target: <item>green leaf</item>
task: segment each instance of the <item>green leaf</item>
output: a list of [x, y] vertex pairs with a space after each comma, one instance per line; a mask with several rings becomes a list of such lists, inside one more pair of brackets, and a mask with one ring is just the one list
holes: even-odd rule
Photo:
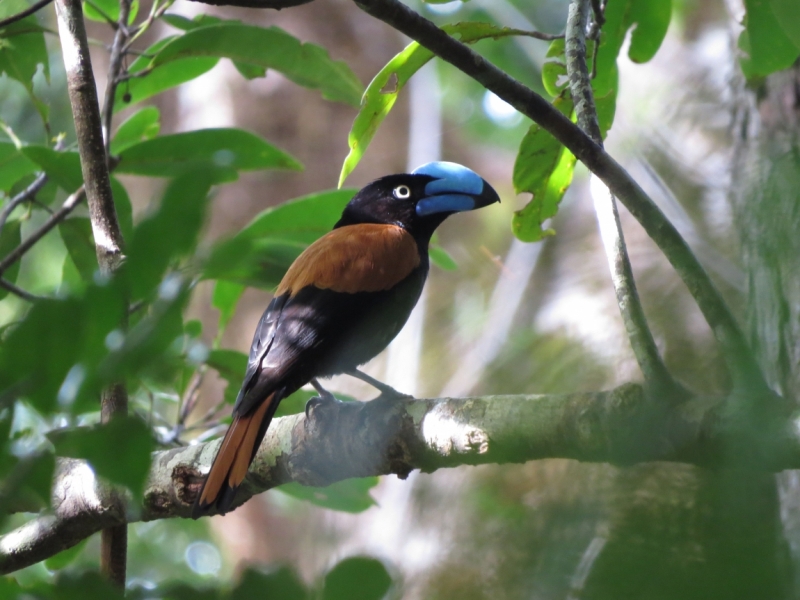
[[[572, 179], [576, 158], [568, 151], [549, 133], [534, 123], [523, 139], [515, 164], [513, 178], [516, 193], [532, 192], [533, 198], [522, 210], [515, 212], [512, 222], [512, 229], [516, 237], [523, 241], [533, 242], [555, 233], [552, 229], [542, 230], [542, 223], [556, 214], [558, 206]], [[572, 101], [566, 97], [558, 97], [553, 105], [567, 116], [572, 112]]]
[[78, 151], [67, 151], [59, 152], [45, 146], [37, 145], [30, 145], [22, 148], [22, 153], [47, 173], [48, 177], [68, 193], [74, 192], [83, 182], [80, 159]]
[[[543, 84], [546, 90], [551, 96], [555, 97], [561, 94], [564, 89], [568, 87], [566, 60], [565, 59], [565, 41], [562, 37], [552, 41], [548, 49], [542, 71], [542, 78]], [[587, 56], [590, 55], [587, 48]]]
[[277, 207], [268, 209], [259, 214], [247, 227], [234, 237], [220, 242], [215, 245], [205, 266], [203, 276], [210, 279], [222, 279], [266, 289], [276, 286], [294, 259], [311, 243], [331, 230], [340, 217], [344, 208], [355, 193], [351, 188], [323, 192], [295, 199]]
[[0, 190], [7, 192], [11, 189], [14, 184], [27, 175], [34, 173], [37, 169], [37, 164], [32, 161], [19, 151], [14, 144], [7, 142], [0, 142]]
[[303, 166], [289, 155], [275, 148], [258, 136], [240, 129], [205, 129], [157, 137], [128, 147], [120, 153], [121, 160], [116, 172], [153, 176], [169, 177], [179, 175], [191, 169], [198, 169], [204, 166], [213, 166], [219, 179], [227, 180], [236, 179], [236, 172], [274, 168], [301, 170]]
[[377, 559], [361, 556], [356, 556], [342, 560], [328, 572], [325, 578], [322, 600], [380, 600], [385, 597], [392, 583], [392, 579], [383, 563]]
[[248, 360], [248, 356], [238, 351], [226, 349], [215, 349], [210, 352], [206, 362], [210, 366], [215, 369], [224, 380], [228, 383], [224, 393], [224, 398], [226, 403], [233, 405], [235, 401], [242, 383], [246, 371]]
[[[32, 79], [41, 63], [45, 77], [49, 83], [49, 62], [42, 28], [38, 24], [37, 18], [33, 15], [14, 23], [0, 30], [0, 76], [4, 73], [21, 83], [24, 87], [43, 121], [47, 121], [49, 111], [48, 106], [34, 96]], [[21, 8], [27, 8], [26, 4]]]
[[354, 513], [362, 512], [376, 504], [369, 492], [379, 481], [379, 477], [367, 477], [343, 480], [326, 487], [307, 487], [294, 482], [275, 488], [282, 492], [293, 497], [307, 501], [318, 506], [343, 512]]
[[118, 222], [124, 239], [129, 241], [133, 232], [133, 214], [132, 205], [126, 189], [118, 179], [112, 175], [110, 181]]
[[[128, 79], [120, 84], [116, 90], [114, 111], [117, 112], [169, 89], [196, 78], [212, 69], [218, 62], [218, 58], [211, 58], [202, 57], [178, 60], [152, 69], [145, 74]], [[172, 36], [160, 40], [151, 46], [131, 64], [127, 71], [131, 74], [140, 74], [150, 67], [151, 58], [172, 40], [180, 36]]]
[[[83, 5], [84, 13], [86, 17], [92, 20], [105, 23], [106, 17], [110, 18], [113, 22], [118, 23], [120, 16], [120, 4], [119, 0], [84, 0]], [[131, 24], [135, 19], [139, 9], [139, 0], [132, 0], [129, 15], [127, 22]]]
[[[5, 257], [21, 243], [21, 223], [18, 219], [11, 221], [7, 221], [5, 226], [0, 234], [0, 257]], [[16, 282], [20, 266], [20, 261], [18, 260], [2, 274], [3, 278], [12, 283]], [[8, 291], [3, 288], [0, 291], [0, 300], [8, 295]]]
[[[400, 92], [411, 77], [433, 57], [433, 53], [421, 46], [416, 42], [412, 42], [401, 52], [394, 57], [372, 80], [363, 94], [359, 111], [354, 121], [348, 136], [348, 143], [350, 151], [343, 164], [338, 185], [341, 186], [360, 161], [380, 125], [394, 106]], [[467, 22], [444, 26], [443, 30], [465, 43], [471, 43], [488, 38], [497, 39], [519, 34], [519, 30], [498, 27], [487, 23]]]
[[[119, 286], [110, 285], [86, 287], [82, 296], [62, 299], [48, 299], [35, 302], [23, 320], [9, 332], [0, 348], [0, 389], [13, 389], [27, 398], [37, 410], [46, 414], [55, 410], [57, 400], [69, 405], [80, 393], [83, 376], [91, 370], [107, 352], [105, 341], [109, 333], [119, 326], [127, 310]], [[68, 372], [71, 378], [67, 381]]]
[[666, 34], [671, 18], [672, 0], [616, 0], [607, 4], [605, 15], [606, 22], [603, 26], [596, 64], [597, 74], [593, 82], [593, 87], [599, 96], [604, 96], [616, 85], [617, 73], [617, 59], [628, 31], [633, 28], [629, 50], [629, 57], [634, 62], [642, 63], [650, 60], [658, 50]]
[[234, 313], [245, 287], [237, 283], [222, 280], [218, 280], [215, 285], [212, 297], [212, 306], [218, 310], [220, 314], [218, 326], [218, 331], [217, 340], [221, 336]]
[[433, 245], [429, 247], [429, 256], [433, 264], [446, 271], [455, 271], [459, 266], [446, 250], [440, 246], [435, 246]]
[[772, 8], [771, 3], [766, 0], [745, 0], [746, 15], [745, 20], [746, 29], [739, 38], [739, 47], [749, 56], [741, 58], [742, 70], [747, 78], [767, 75], [790, 67], [800, 55], [800, 48], [787, 36], [781, 23]]
[[234, 21], [225, 21], [212, 25], [195, 28], [172, 40], [153, 58], [152, 65], [156, 67], [175, 60], [196, 57], [228, 58], [238, 63], [252, 67], [277, 70], [296, 83], [311, 88], [320, 89], [325, 98], [357, 106], [361, 95], [362, 87], [356, 76], [344, 62], [331, 60], [326, 50], [313, 44], [301, 42], [281, 29], [274, 27], [267, 29]]
[[794, 44], [800, 50], [800, 13], [796, 0], [771, 0], [770, 5], [774, 14], [786, 35]]
[[76, 560], [83, 550], [85, 548], [88, 538], [79, 542], [74, 546], [60, 552], [44, 561], [44, 565], [48, 570], [53, 571], [60, 570], [68, 566]]
[[250, 567], [243, 573], [239, 582], [229, 595], [227, 600], [252, 600], [258, 598], [288, 600], [306, 600], [309, 595], [298, 575], [291, 569], [285, 566], [281, 566], [268, 572], [263, 572]]
[[116, 155], [134, 144], [151, 139], [157, 136], [160, 130], [160, 114], [158, 108], [150, 106], [142, 109], [132, 115], [124, 122], [118, 128], [111, 144], [111, 154]]
[[156, 447], [148, 426], [137, 417], [129, 416], [119, 416], [100, 426], [53, 430], [47, 434], [48, 439], [55, 445], [56, 455], [87, 460], [98, 475], [114, 483], [126, 486], [137, 498], [141, 498], [151, 460], [150, 454]]
[[209, 191], [215, 176], [213, 168], [200, 171], [192, 171], [173, 180], [168, 187], [162, 199], [158, 212], [141, 222], [135, 229], [129, 246], [125, 270], [130, 288], [131, 300], [137, 300], [148, 296], [159, 284], [170, 263], [176, 258], [187, 255], [194, 247], [201, 227], [204, 221]]
[[97, 258], [90, 219], [86, 217], [74, 217], [66, 220], [59, 224], [58, 228], [71, 260], [83, 282], [91, 282], [98, 267]]

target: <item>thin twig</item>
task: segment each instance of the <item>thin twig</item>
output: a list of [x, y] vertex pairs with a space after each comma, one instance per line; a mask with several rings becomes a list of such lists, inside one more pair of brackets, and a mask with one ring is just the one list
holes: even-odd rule
[[18, 260], [46, 234], [66, 218], [85, 197], [84, 185], [80, 188], [66, 199], [59, 210], [53, 213], [43, 225], [24, 240], [13, 250], [0, 261], [0, 276], [12, 265]]
[[0, 29], [19, 21], [35, 13], [46, 6], [54, 0], [40, 0], [28, 8], [18, 13], [0, 21]]
[[[636, 287], [615, 198], [603, 185], [603, 193], [593, 194], [596, 213], [605, 251], [607, 257], [618, 304], [633, 351], [644, 376], [646, 384], [655, 388], [667, 399], [676, 398], [677, 394], [663, 393], [670, 390], [678, 391], [677, 385], [662, 360], [647, 322]], [[590, 0], [573, 0], [569, 6], [565, 48], [568, 79], [576, 113], [578, 126], [592, 138], [600, 147], [603, 143], [587, 65], [585, 36], [590, 14]]]
[[153, 71], [154, 67], [147, 67], [147, 68], [134, 72], [127, 72], [122, 74], [118, 76], [116, 80], [116, 84], [118, 84], [132, 79], [144, 77], [148, 75]]
[[130, 13], [131, 0], [120, 0], [120, 12], [118, 24], [111, 50], [103, 110], [102, 130], [104, 139], [105, 154], [107, 165], [110, 157], [111, 131], [115, 96], [122, 65], [125, 55], [125, 46], [129, 36], [127, 25]]
[[0, 213], [0, 233], [4, 227], [8, 218], [17, 206], [28, 200], [33, 200], [35, 196], [42, 188], [46, 184], [48, 180], [46, 173], [40, 173], [32, 183], [26, 188], [13, 197]]
[[26, 291], [5, 279], [0, 278], [0, 287], [1, 287], [27, 301], [32, 302], [46, 298], [43, 296], [39, 296]]
[[477, 81], [549, 132], [601, 179], [639, 222], [668, 259], [688, 288], [716, 337], [736, 389], [751, 398], [772, 394], [738, 324], [710, 278], [680, 234], [638, 184], [615, 160], [545, 99], [505, 73], [467, 46], [447, 34], [432, 23], [396, 0], [356, 0], [356, 4], [364, 11], [410, 37], [435, 54]]

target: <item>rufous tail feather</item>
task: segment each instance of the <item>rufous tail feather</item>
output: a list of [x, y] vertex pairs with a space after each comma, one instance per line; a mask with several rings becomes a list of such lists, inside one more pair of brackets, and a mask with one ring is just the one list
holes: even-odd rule
[[238, 487], [244, 479], [251, 461], [266, 429], [263, 422], [268, 414], [270, 419], [275, 410], [269, 410], [275, 396], [274, 392], [256, 407], [251, 414], [235, 417], [226, 434], [199, 495], [192, 509], [192, 515], [195, 519], [208, 513], [210, 508], [215, 505], [219, 513], [224, 514], [228, 509]]

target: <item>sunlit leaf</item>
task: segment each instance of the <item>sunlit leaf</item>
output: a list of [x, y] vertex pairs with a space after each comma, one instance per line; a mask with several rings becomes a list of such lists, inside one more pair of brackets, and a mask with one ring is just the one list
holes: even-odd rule
[[118, 127], [111, 144], [111, 152], [114, 156], [129, 147], [137, 143], [154, 138], [158, 135], [160, 128], [160, 114], [158, 108], [150, 106], [142, 109], [132, 115]]
[[141, 497], [151, 461], [150, 453], [154, 450], [155, 444], [148, 426], [138, 418], [132, 416], [124, 417], [120, 416], [103, 425], [54, 430], [48, 433], [47, 437], [54, 444], [57, 456], [62, 456], [87, 460], [98, 475], [130, 489], [137, 497]]
[[224, 21], [215, 24], [193, 29], [175, 38], [160, 50], [151, 63], [156, 67], [176, 60], [194, 57], [228, 58], [236, 62], [256, 68], [277, 70], [296, 83], [311, 88], [320, 89], [325, 98], [358, 106], [363, 87], [345, 62], [331, 60], [325, 49], [310, 43], [303, 43], [277, 27], [267, 29], [234, 21]]
[[7, 192], [11, 189], [14, 184], [27, 175], [34, 173], [38, 169], [37, 164], [32, 161], [19, 151], [14, 144], [7, 142], [0, 142], [0, 190]]
[[798, 49], [800, 49], [800, 12], [796, 0], [770, 0], [770, 6], [778, 21], [787, 37], [791, 40]]
[[[120, 16], [120, 4], [119, 0], [84, 0], [83, 5], [85, 16], [92, 20], [100, 22], [106, 22], [106, 17], [110, 18], [114, 23], [118, 23]], [[139, 0], [132, 0], [128, 20], [128, 24], [132, 23], [135, 19], [138, 13], [139, 7]]]
[[192, 169], [197, 169], [206, 165], [215, 167], [219, 178], [223, 180], [236, 178], [236, 172], [274, 168], [299, 170], [303, 167], [292, 157], [274, 147], [256, 135], [240, 129], [205, 129], [162, 136], [129, 146], [119, 154], [121, 160], [116, 172], [152, 176], [173, 177]]
[[325, 578], [322, 600], [380, 600], [385, 597], [392, 583], [392, 579], [382, 562], [373, 558], [362, 556], [355, 556], [343, 560], [333, 567], [327, 574]]
[[[359, 111], [354, 121], [348, 136], [348, 143], [350, 151], [343, 164], [339, 180], [339, 188], [359, 162], [381, 124], [393, 107], [400, 92], [411, 77], [433, 57], [433, 53], [416, 42], [412, 42], [401, 52], [394, 57], [373, 79], [364, 92]], [[473, 43], [486, 38], [497, 39], [520, 34], [519, 30], [498, 27], [487, 23], [467, 22], [444, 26], [443, 30], [465, 43]]]
[[[542, 224], [557, 213], [558, 206], [572, 179], [576, 158], [568, 151], [549, 133], [534, 123], [523, 139], [515, 164], [513, 179], [516, 193], [528, 192], [534, 196], [523, 209], [515, 213], [512, 222], [512, 229], [516, 237], [523, 241], [532, 242], [555, 233], [552, 229], [542, 230]], [[559, 97], [553, 105], [566, 115], [572, 113], [572, 102], [566, 97]]]
[[452, 271], [457, 269], [458, 265], [449, 253], [440, 246], [431, 245], [429, 248], [429, 256], [432, 263], [438, 267], [446, 271]]
[[549, 94], [554, 97], [558, 96], [568, 85], [566, 61], [565, 60], [565, 40], [560, 38], [552, 41], [546, 54], [545, 62], [542, 68], [542, 79], [544, 87]]
[[326, 487], [307, 487], [294, 482], [280, 486], [276, 489], [293, 497], [307, 501], [318, 506], [344, 512], [357, 513], [364, 511], [376, 504], [369, 491], [376, 486], [379, 481], [379, 477], [366, 477], [349, 479], [335, 483]]

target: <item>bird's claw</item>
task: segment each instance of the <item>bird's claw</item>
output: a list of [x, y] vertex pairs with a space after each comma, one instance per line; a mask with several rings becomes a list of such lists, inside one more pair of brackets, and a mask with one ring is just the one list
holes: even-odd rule
[[307, 421], [311, 419], [311, 415], [318, 407], [340, 402], [333, 394], [327, 393], [320, 393], [320, 395], [312, 397], [308, 400], [305, 406], [305, 415]]
[[390, 401], [405, 400], [414, 399], [414, 396], [410, 394], [406, 394], [393, 389], [387, 389], [382, 391], [373, 401]]

